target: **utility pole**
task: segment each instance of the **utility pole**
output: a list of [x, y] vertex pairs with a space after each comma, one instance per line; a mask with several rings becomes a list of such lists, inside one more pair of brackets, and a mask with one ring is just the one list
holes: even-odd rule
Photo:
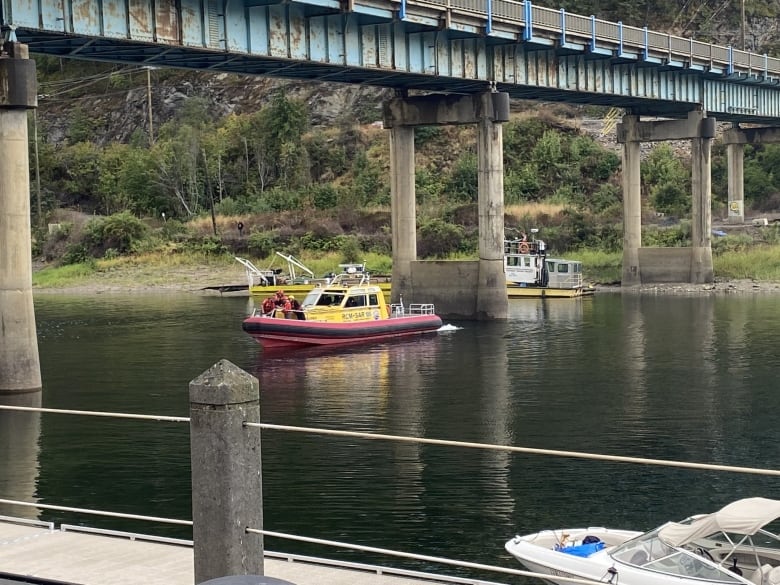
[[147, 102], [149, 125], [149, 142], [150, 146], [154, 144], [154, 135], [153, 122], [152, 103], [151, 80], [151, 67], [147, 67]]
[[746, 49], [746, 34], [745, 9], [745, 0], [741, 0], [741, 47], [743, 51]]

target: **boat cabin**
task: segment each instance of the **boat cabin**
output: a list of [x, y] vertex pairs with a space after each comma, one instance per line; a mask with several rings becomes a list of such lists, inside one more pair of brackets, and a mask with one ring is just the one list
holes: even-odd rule
[[583, 287], [582, 268], [582, 262], [546, 257], [546, 242], [536, 239], [529, 241], [522, 239], [504, 241], [504, 265], [507, 282], [523, 287], [542, 287], [562, 289], [576, 289]]
[[336, 321], [340, 322], [363, 321], [372, 319], [376, 320], [386, 318], [390, 315], [383, 293], [377, 285], [355, 286], [345, 286], [337, 282], [327, 286], [316, 286], [307, 295], [301, 305], [307, 315], [307, 319], [323, 321]]

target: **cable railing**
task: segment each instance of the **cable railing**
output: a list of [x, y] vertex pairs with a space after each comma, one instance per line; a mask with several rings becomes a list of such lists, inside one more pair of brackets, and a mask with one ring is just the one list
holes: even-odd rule
[[[235, 419], [236, 430], [240, 424], [246, 432], [251, 430], [304, 433], [317, 435], [442, 446], [568, 458], [727, 472], [741, 473], [780, 477], [780, 470], [728, 465], [669, 460], [606, 454], [438, 439], [405, 436], [367, 432], [284, 425], [246, 421], [244, 416], [243, 421]], [[321, 539], [278, 532], [244, 523], [245, 533], [383, 555], [468, 569], [544, 579], [547, 575], [523, 570], [368, 546], [352, 543]], [[0, 497], [0, 505], [5, 504], [47, 510], [194, 527], [195, 521], [187, 520], [33, 502], [26, 502]], [[33, 407], [0, 405], [0, 410], [36, 413], [74, 415], [176, 423], [191, 422], [191, 417], [186, 417]], [[587, 585], [593, 585], [596, 581], [571, 577], [561, 578], [565, 581]], [[177, 544], [186, 544], [190, 541], [152, 537], [154, 539]], [[262, 466], [262, 461], [258, 459], [257, 464]], [[98, 533], [104, 529], [94, 529]], [[474, 583], [465, 579], [464, 583]]]
[[[244, 422], [245, 427], [263, 429], [376, 440], [382, 440], [453, 447], [471, 448], [505, 452], [531, 454], [570, 458], [660, 466], [715, 471], [742, 473], [780, 477], [780, 470], [728, 465], [661, 459], [550, 449], [437, 439], [354, 431], [262, 423]], [[190, 417], [184, 417], [93, 411], [0, 405], [0, 410], [7, 410], [77, 415], [166, 422], [190, 422]]]

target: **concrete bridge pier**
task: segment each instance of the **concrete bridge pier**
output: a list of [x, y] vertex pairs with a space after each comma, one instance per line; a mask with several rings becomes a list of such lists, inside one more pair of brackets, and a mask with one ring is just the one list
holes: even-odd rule
[[29, 59], [27, 46], [14, 42], [5, 42], [0, 53], [0, 395], [40, 391], [42, 386], [32, 292], [31, 238], [27, 110], [37, 107], [37, 87], [35, 62]]
[[712, 236], [711, 189], [711, 145], [715, 134], [714, 119], [710, 134], [705, 130], [704, 135], [691, 139], [692, 183], [692, 223], [691, 236], [692, 244], [690, 269], [691, 273], [689, 281], [693, 284], [702, 284], [714, 282], [714, 273], [711, 244]]
[[743, 129], [736, 125], [722, 133], [723, 142], [727, 147], [728, 193], [728, 221], [735, 224], [744, 222], [744, 145], [749, 144], [763, 144], [780, 143], [780, 128], [772, 127], [755, 127], [747, 129]]
[[[508, 299], [506, 289], [506, 278], [504, 268], [504, 202], [503, 179], [503, 128], [500, 121], [508, 118], [509, 104], [494, 104], [495, 96], [508, 94], [485, 93], [480, 95], [477, 130], [478, 134], [478, 177], [479, 273], [477, 286], [476, 313], [478, 319], [506, 319], [508, 312]], [[506, 107], [505, 113], [497, 112], [501, 107]]]
[[[402, 294], [408, 302], [434, 302], [438, 313], [446, 317], [489, 320], [506, 318], [508, 309], [503, 261], [504, 217], [503, 194], [503, 154], [502, 123], [509, 120], [509, 97], [506, 93], [486, 92], [467, 96], [445, 95], [431, 95], [415, 97], [398, 97], [384, 103], [384, 127], [390, 131], [393, 251], [392, 300], [396, 303]], [[477, 124], [479, 245], [479, 260], [475, 262], [419, 262], [416, 258], [416, 223], [414, 145], [414, 126]]]
[[[639, 250], [641, 246], [641, 192], [640, 169], [640, 151], [641, 143], [637, 139], [624, 142], [622, 158], [624, 231], [621, 285], [627, 287], [641, 284], [639, 268]], [[623, 118], [622, 123], [628, 135], [636, 135], [640, 117], [628, 115]]]
[[411, 263], [416, 260], [416, 205], [414, 126], [395, 126], [390, 129], [391, 207], [392, 253], [393, 257], [391, 301], [398, 304], [400, 298], [412, 288]]
[[726, 143], [727, 153], [727, 172], [728, 194], [728, 212], [727, 221], [731, 224], [739, 224], [744, 223], [744, 144]]
[[[617, 127], [617, 141], [623, 145], [624, 247], [621, 286], [628, 287], [645, 283], [684, 282], [695, 284], [712, 283], [714, 279], [711, 244], [711, 147], [715, 132], [715, 118], [708, 118], [703, 111], [694, 111], [689, 113], [686, 120], [668, 120], [653, 122], [641, 122], [637, 115], [626, 115]], [[691, 139], [692, 153], [692, 246], [688, 248], [641, 248], [641, 237], [640, 142], [679, 140]]]

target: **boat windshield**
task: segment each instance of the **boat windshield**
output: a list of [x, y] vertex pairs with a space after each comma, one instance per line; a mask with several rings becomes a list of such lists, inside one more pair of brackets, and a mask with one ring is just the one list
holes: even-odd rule
[[658, 530], [654, 530], [629, 541], [617, 547], [611, 552], [611, 556], [619, 562], [671, 575], [682, 576], [725, 583], [741, 583], [740, 579], [733, 573], [709, 560], [687, 549], [671, 547], [663, 542], [658, 536]]

